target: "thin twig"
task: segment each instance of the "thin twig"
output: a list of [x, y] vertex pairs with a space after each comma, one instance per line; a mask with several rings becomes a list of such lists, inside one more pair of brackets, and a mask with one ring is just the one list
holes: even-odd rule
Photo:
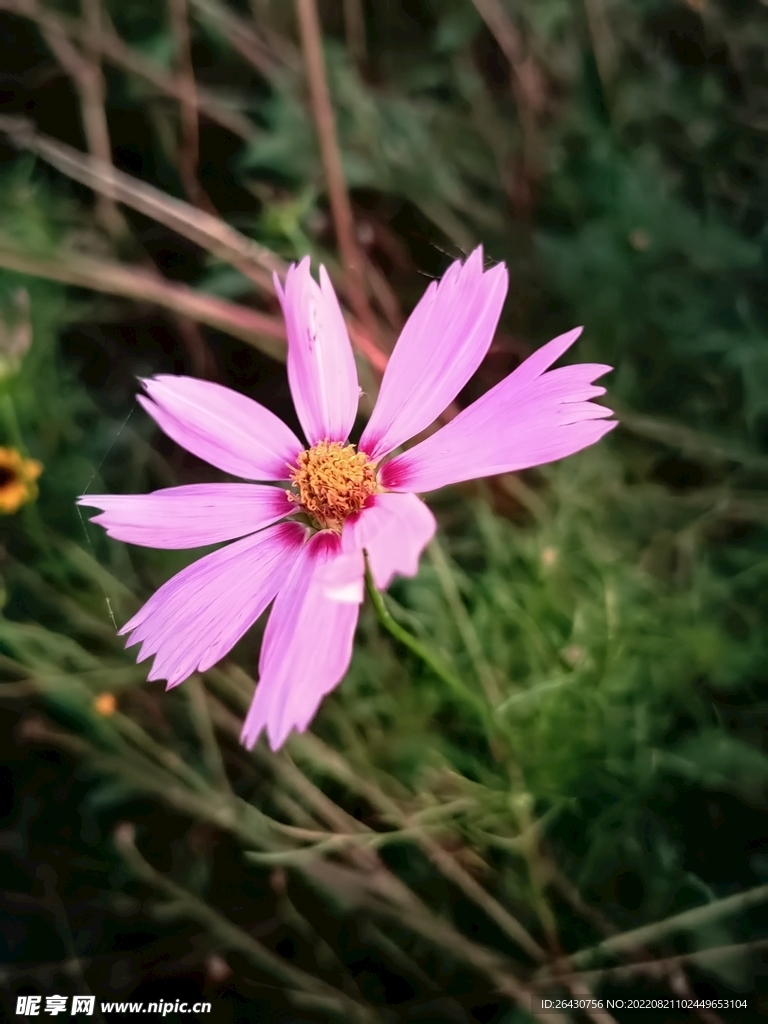
[[[572, 954], [568, 959], [574, 966], [584, 966], [600, 957], [632, 952], [640, 947], [656, 942], [675, 932], [692, 930], [722, 917], [743, 912], [768, 900], [768, 884], [688, 910], [660, 921], [607, 938], [595, 946]], [[543, 969], [542, 973], [549, 973], [558, 966], [554, 964]], [[563, 969], [568, 970], [569, 966], [564, 964]]]
[[[470, 941], [447, 922], [432, 914], [406, 888], [405, 893], [407, 914], [405, 921], [412, 930], [461, 958], [491, 978], [500, 992], [511, 997], [527, 1012], [531, 1012], [532, 1004], [530, 989], [518, 980], [501, 956]], [[294, 745], [310, 758], [320, 764], [339, 780], [361, 792], [361, 782], [336, 752], [329, 749], [312, 734], [294, 738]], [[482, 889], [486, 912], [509, 934], [510, 926], [517, 942], [528, 945], [532, 954], [538, 948], [535, 942], [514, 919]], [[451, 878], [472, 899], [477, 899], [476, 882], [448, 855], [453, 862], [449, 867], [439, 858], [434, 862], [442, 870], [447, 869]], [[363, 785], [364, 794], [385, 816], [397, 818], [400, 811], [366, 779]], [[390, 904], [379, 901], [369, 908], [403, 924], [401, 905], [396, 914]], [[325, 863], [304, 866], [305, 873], [318, 872], [320, 877], [330, 877], [339, 870], [336, 866]], [[378, 873], [363, 877], [372, 892], [376, 892], [381, 882], [388, 880]], [[429, 838], [423, 832], [418, 841], [428, 855], [433, 856]], [[563, 1020], [558, 1014], [555, 1019]], [[491, 907], [490, 901], [497, 905]]]
[[395, 620], [388, 609], [382, 593], [376, 587], [372, 577], [366, 553], [366, 587], [374, 609], [383, 627], [399, 642], [409, 650], [439, 679], [462, 700], [474, 709], [483, 720], [488, 719], [489, 705], [475, 694], [458, 676], [440, 662], [427, 647]]
[[[373, 849], [347, 848], [343, 851], [361, 866], [356, 870], [325, 861], [304, 862], [299, 865], [306, 877], [346, 898], [350, 904], [370, 910], [409, 927], [416, 933], [470, 964], [490, 978], [499, 992], [515, 1000], [527, 1013], [532, 1007], [531, 992], [513, 973], [506, 959], [466, 938], [446, 921], [433, 914], [416, 895], [387, 869]], [[266, 759], [276, 772], [309, 802], [315, 812], [333, 828], [350, 832], [372, 832], [368, 828], [335, 804], [302, 773], [285, 754], [274, 755], [256, 746], [251, 755]], [[345, 778], [349, 779], [349, 772], [342, 759], [311, 734], [294, 738], [294, 743], [313, 760], [319, 760], [327, 769], [332, 762]], [[248, 696], [233, 679], [228, 680], [222, 672], [215, 672], [215, 679], [240, 703], [247, 707]], [[240, 723], [220, 705], [213, 718], [233, 736], [239, 736]], [[562, 1017], [556, 1014], [542, 1019], [563, 1024]], [[244, 674], [237, 670], [238, 679], [245, 683]]]
[[[40, 26], [42, 33], [51, 50], [74, 85], [79, 97], [82, 124], [90, 156], [108, 165], [112, 165], [111, 147], [105, 109], [105, 85], [98, 55], [93, 49], [85, 53], [78, 50], [67, 37], [63, 30], [54, 23]], [[125, 233], [125, 223], [116, 205], [114, 196], [107, 191], [97, 194], [97, 216], [110, 235], [116, 237]], [[99, 15], [99, 0], [83, 0], [86, 21], [91, 29], [98, 27]]]
[[[532, 801], [525, 787], [525, 780], [517, 764], [510, 773], [510, 782], [515, 789], [517, 798], [514, 802], [522, 835], [527, 839], [520, 843], [520, 849], [527, 863], [537, 909], [551, 952], [560, 958], [554, 962], [570, 964], [570, 958], [562, 955], [562, 946], [557, 925], [557, 919], [547, 896], [546, 887], [549, 880], [548, 864], [541, 851], [542, 831], [542, 819], [535, 819], [532, 813]], [[616, 1024], [615, 1019], [602, 1007], [592, 1005], [592, 993], [582, 978], [576, 977], [566, 968], [556, 976], [571, 992], [575, 997], [585, 1001], [585, 1014], [596, 1024]]]
[[608, 936], [618, 934], [620, 929], [597, 909], [586, 902], [577, 888], [551, 859], [547, 858], [546, 861], [550, 885], [559, 891], [562, 897], [571, 905], [572, 909], [593, 926], [597, 930]]
[[180, 104], [180, 140], [178, 156], [178, 169], [186, 194], [192, 204], [212, 215], [218, 215], [215, 207], [199, 181], [198, 172], [199, 148], [199, 133], [197, 89], [192, 60], [187, 0], [168, 0], [172, 33], [176, 48], [177, 80], [181, 97]]
[[[695, 1000], [695, 993], [683, 969], [685, 957], [651, 961], [649, 952], [641, 946], [628, 955], [636, 961], [626, 969], [635, 973], [626, 976], [633, 977], [638, 974], [667, 981], [671, 990], [679, 995], [684, 995]], [[549, 881], [571, 905], [574, 910], [606, 936], [620, 935], [620, 929], [597, 909], [586, 903], [577, 889], [551, 858], [543, 857]], [[604, 975], [612, 977], [612, 968], [604, 971], [580, 972], [579, 976], [591, 985], [600, 981]], [[705, 1009], [695, 1008], [696, 1014], [708, 1024], [716, 1024], [718, 1017]], [[615, 968], [619, 972], [625, 968]]]
[[358, 66], [364, 65], [366, 58], [366, 37], [364, 12], [362, 0], [343, 0], [343, 6], [346, 42], [351, 57]]
[[[0, 11], [7, 11], [30, 19], [40, 26], [41, 30], [55, 30], [77, 40], [84, 46], [99, 49], [103, 60], [153, 86], [156, 91], [182, 101], [184, 97], [183, 87], [175, 77], [169, 74], [158, 64], [124, 43], [110, 25], [107, 13], [102, 10], [102, 23], [97, 30], [89, 24], [60, 12], [39, 6], [34, 0], [0, 0]], [[196, 97], [199, 112], [210, 121], [219, 125], [236, 136], [248, 141], [257, 137], [258, 131], [249, 119], [232, 109], [203, 87], [197, 86]]]
[[244, 60], [260, 73], [266, 80], [271, 81], [285, 66], [297, 72], [299, 68], [298, 55], [292, 45], [286, 40], [269, 31], [258, 32], [252, 23], [239, 16], [229, 7], [215, 0], [191, 0], [191, 5], [197, 12], [201, 19], [214, 25], [218, 31]]
[[[612, 967], [581, 972], [577, 975], [588, 984], [592, 985], [606, 981], [612, 981], [620, 984], [634, 979], [639, 975], [658, 978], [667, 978], [676, 969], [685, 966], [705, 967], [736, 956], [759, 952], [768, 949], [768, 939], [714, 947], [660, 959], [653, 959]], [[547, 978], [543, 983], [544, 987], [552, 982]], [[695, 992], [690, 993], [695, 1000]]]
[[734, 462], [748, 468], [763, 472], [768, 471], [768, 457], [741, 444], [736, 440], [721, 437], [691, 428], [681, 423], [636, 413], [630, 409], [620, 406], [615, 410], [622, 428], [638, 435], [661, 443], [712, 463]]
[[[50, 47], [74, 83], [79, 96], [83, 125], [89, 151], [93, 161], [105, 167], [112, 167], [111, 146], [105, 108], [106, 90], [101, 63], [102, 15], [101, 0], [82, 0], [87, 31], [81, 53], [67, 36], [62, 26], [53, 19], [39, 21], [40, 28]], [[101, 224], [114, 239], [123, 238], [128, 232], [128, 227], [117, 205], [115, 191], [106, 175], [105, 188], [96, 192], [96, 213]], [[193, 373], [207, 377], [209, 359], [207, 349], [195, 323], [177, 314], [175, 320], [191, 357]], [[147, 257], [146, 263], [148, 272], [159, 278], [159, 271]]]
[[153, 795], [175, 809], [195, 819], [228, 831], [246, 846], [275, 849], [285, 841], [272, 828], [271, 819], [252, 805], [236, 797], [228, 797], [219, 790], [211, 788], [206, 792], [192, 790], [178, 778], [131, 747], [122, 744], [118, 753], [106, 753], [90, 743], [68, 733], [52, 728], [41, 719], [26, 719], [19, 733], [26, 739], [62, 748], [107, 776], [118, 778], [135, 791]]
[[238, 338], [277, 360], [285, 361], [285, 328], [282, 319], [196, 291], [184, 285], [168, 282], [142, 269], [74, 253], [66, 253], [54, 258], [31, 255], [18, 248], [15, 242], [0, 238], [0, 266], [18, 273], [31, 275], [73, 286], [152, 303]]
[[[101, 0], [82, 0], [84, 20], [89, 30], [89, 40], [83, 48], [86, 72], [81, 98], [89, 150], [95, 158], [112, 163], [111, 143], [106, 113], [106, 84], [103, 73], [101, 51], [97, 41], [101, 33], [101, 21], [102, 15]], [[97, 196], [97, 202], [103, 207], [102, 218], [110, 233], [117, 237], [125, 233], [127, 226], [112, 195]]]
[[[221, 219], [208, 214], [146, 183], [93, 158], [89, 160], [75, 149], [35, 131], [34, 126], [26, 118], [0, 115], [0, 132], [5, 132], [15, 145], [33, 152], [68, 176], [99, 192], [113, 193], [118, 200], [184, 236], [236, 268], [265, 292], [274, 295], [273, 271], [284, 277], [286, 264], [267, 248], [241, 234]], [[369, 333], [357, 323], [351, 321], [348, 325], [351, 340], [358, 352], [382, 374], [388, 357], [371, 341]]]
[[610, 102], [611, 87], [617, 70], [616, 47], [605, 10], [604, 0], [584, 0], [588, 29], [592, 44], [596, 64], [606, 103]]
[[378, 327], [368, 300], [361, 256], [355, 235], [354, 218], [344, 175], [336, 128], [336, 123], [329, 90], [323, 52], [320, 21], [315, 0], [295, 0], [305, 60], [311, 103], [315, 122], [338, 245], [348, 278], [349, 297], [353, 309], [368, 334], [372, 347], [378, 348]]
[[363, 249], [361, 254], [364, 262], [366, 279], [370, 286], [372, 296], [392, 331], [399, 333], [404, 323], [404, 318], [398, 297], [394, 289], [382, 271]]
[[230, 796], [233, 792], [229, 782], [221, 749], [216, 739], [215, 729], [209, 713], [204, 686], [198, 675], [194, 675], [186, 681], [184, 691], [189, 700], [192, 720], [200, 739], [206, 766], [211, 780]]
[[116, 199], [184, 236], [237, 268], [267, 293], [275, 293], [271, 278], [272, 272], [285, 273], [285, 263], [271, 251], [243, 235], [219, 218], [199, 210], [130, 175], [116, 169], [109, 163], [93, 158], [89, 159], [72, 147], [37, 132], [31, 122], [22, 117], [0, 116], [0, 128], [18, 147], [30, 150], [63, 173], [97, 192], [113, 194]]
[[472, 0], [476, 9], [494, 37], [507, 60], [510, 68], [512, 88], [523, 138], [523, 155], [525, 172], [529, 179], [535, 181], [539, 179], [544, 171], [545, 153], [544, 139], [539, 124], [539, 117], [544, 103], [544, 90], [540, 71], [526, 50], [521, 34], [499, 0]]
[[427, 552], [454, 619], [465, 648], [471, 659], [476, 673], [490, 704], [495, 707], [500, 703], [500, 695], [495, 672], [485, 656], [476, 630], [464, 603], [453, 571], [439, 541], [435, 537], [429, 545]]
[[365, 797], [389, 822], [400, 828], [408, 828], [415, 836], [417, 843], [441, 871], [483, 909], [486, 914], [518, 945], [535, 961], [541, 962], [547, 958], [545, 952], [541, 947], [514, 917], [485, 891], [458, 863], [453, 855], [447, 852], [419, 826], [414, 826], [413, 821], [373, 781], [360, 779], [339, 755], [325, 746], [317, 737], [309, 734], [297, 742], [301, 751], [319, 762], [339, 781]]
[[224, 945], [243, 954], [258, 968], [277, 978], [290, 989], [296, 989], [308, 995], [321, 997], [325, 1006], [330, 998], [338, 1010], [345, 1009], [352, 1019], [361, 1022], [373, 1022], [377, 1019], [369, 1008], [329, 984], [294, 966], [264, 946], [209, 905], [159, 872], [148, 863], [135, 845], [135, 832], [132, 825], [124, 823], [115, 830], [115, 845], [136, 876], [149, 885], [165, 894], [180, 915], [195, 920], [204, 927]]
[[[454, 884], [492, 920], [499, 928], [534, 960], [540, 963], [546, 959], [546, 952], [512, 914], [484, 888], [461, 866], [455, 855], [445, 849], [422, 827], [415, 825], [415, 818], [402, 812], [397, 803], [389, 798], [374, 781], [360, 779], [336, 752], [331, 751], [313, 735], [309, 734], [300, 739], [301, 750], [319, 759], [325, 768], [330, 770], [336, 779], [365, 797], [386, 820], [400, 828], [411, 837], [444, 876]], [[586, 998], [592, 996], [580, 978], [567, 978], [564, 982], [576, 996]], [[586, 1011], [596, 1024], [615, 1024], [614, 1019], [605, 1011], [591, 1009]], [[454, 801], [462, 806], [465, 801]]]

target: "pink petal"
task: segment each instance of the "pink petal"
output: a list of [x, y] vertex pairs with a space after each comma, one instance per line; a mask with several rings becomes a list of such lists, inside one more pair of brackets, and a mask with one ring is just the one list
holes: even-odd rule
[[346, 441], [356, 418], [359, 395], [358, 379], [352, 350], [343, 316], [332, 285], [324, 267], [320, 266], [320, 286], [315, 282], [310, 273], [310, 261], [308, 256], [298, 265], [291, 265], [286, 276], [284, 293], [275, 275], [275, 285], [285, 318], [288, 343], [287, 371], [291, 390], [298, 417], [310, 446], [322, 440]]
[[223, 471], [246, 479], [272, 481], [289, 479], [288, 465], [294, 465], [303, 446], [290, 429], [274, 414], [253, 400], [231, 389], [206, 381], [184, 376], [160, 375], [142, 381], [148, 396], [138, 396], [138, 401], [167, 435], [191, 453]]
[[431, 284], [407, 321], [387, 366], [376, 405], [360, 441], [359, 448], [377, 460], [426, 428], [443, 412], [473, 375], [490, 347], [506, 296], [508, 276], [503, 263], [483, 274], [483, 251], [478, 247], [464, 263], [453, 263], [440, 282]]
[[223, 657], [262, 614], [290, 573], [299, 556], [306, 537], [306, 530], [296, 522], [278, 525], [235, 542], [199, 559], [166, 582], [120, 631], [120, 635], [131, 634], [126, 646], [142, 643], [137, 662], [156, 655], [148, 680], [167, 679], [169, 687], [179, 684], [194, 672], [207, 670]]
[[120, 495], [85, 495], [77, 499], [79, 505], [102, 509], [91, 521], [102, 526], [110, 537], [129, 543], [157, 548], [176, 549], [193, 548], [230, 540], [261, 530], [296, 511], [296, 506], [289, 502], [286, 491], [281, 488], [255, 484], [225, 483], [188, 485], [159, 490], [148, 494]]
[[345, 525], [343, 538], [346, 550], [363, 549], [367, 551], [372, 575], [377, 589], [385, 590], [395, 574], [412, 577], [417, 573], [420, 554], [436, 532], [436, 521], [430, 510], [414, 493], [383, 493], [374, 496], [367, 507], [355, 517], [351, 517]]
[[462, 481], [536, 466], [568, 456], [595, 442], [616, 426], [616, 421], [604, 422], [612, 413], [610, 409], [592, 403], [590, 399], [605, 393], [605, 389], [590, 383], [612, 369], [602, 364], [580, 364], [544, 372], [579, 336], [581, 328], [553, 340], [536, 352], [510, 375], [433, 435], [382, 467], [379, 480], [388, 488], [424, 492]]
[[292, 729], [304, 731], [316, 713], [322, 698], [338, 684], [346, 673], [351, 659], [354, 635], [363, 594], [363, 557], [361, 551], [343, 552], [339, 537], [329, 533], [318, 533], [306, 544], [288, 582], [279, 592], [265, 631], [259, 666], [259, 682], [241, 734], [241, 741], [249, 748], [253, 747], [265, 727], [272, 750], [280, 749]]

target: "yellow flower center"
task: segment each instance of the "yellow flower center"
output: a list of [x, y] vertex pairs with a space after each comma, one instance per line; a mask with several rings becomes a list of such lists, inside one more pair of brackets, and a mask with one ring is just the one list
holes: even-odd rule
[[377, 491], [375, 466], [365, 453], [358, 452], [354, 445], [324, 440], [301, 453], [289, 478], [298, 493], [288, 492], [289, 499], [297, 504], [322, 528], [340, 532], [344, 522], [349, 516], [362, 510], [367, 499]]

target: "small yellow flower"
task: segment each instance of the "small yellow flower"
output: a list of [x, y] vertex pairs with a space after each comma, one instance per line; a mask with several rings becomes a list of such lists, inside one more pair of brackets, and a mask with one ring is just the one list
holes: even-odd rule
[[13, 514], [24, 504], [35, 499], [38, 493], [36, 481], [43, 469], [42, 464], [36, 460], [24, 458], [17, 449], [0, 447], [0, 514]]
[[108, 717], [115, 713], [117, 706], [116, 698], [112, 693], [104, 692], [94, 699], [93, 705], [96, 712], [104, 717]]

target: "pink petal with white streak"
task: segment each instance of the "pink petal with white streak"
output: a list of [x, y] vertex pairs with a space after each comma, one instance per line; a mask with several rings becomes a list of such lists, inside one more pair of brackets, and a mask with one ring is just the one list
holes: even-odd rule
[[259, 680], [241, 735], [241, 742], [251, 749], [265, 728], [271, 749], [278, 750], [293, 729], [304, 731], [316, 713], [322, 698], [341, 681], [349, 666], [363, 589], [364, 564], [361, 550], [343, 552], [339, 537], [326, 532], [315, 535], [304, 548], [290, 579], [278, 594], [265, 631], [259, 665]]
[[366, 549], [374, 582], [379, 591], [389, 586], [394, 575], [411, 576], [416, 575], [421, 554], [436, 532], [437, 524], [432, 512], [414, 493], [391, 493], [375, 494], [364, 510], [345, 524], [343, 536], [345, 550]]
[[288, 465], [294, 465], [303, 446], [290, 429], [278, 417], [255, 401], [233, 390], [211, 382], [184, 376], [159, 375], [142, 381], [148, 396], [138, 396], [137, 400], [167, 435], [188, 451], [225, 472], [249, 480], [276, 481], [289, 479]]
[[346, 441], [356, 417], [359, 397], [359, 387], [353, 354], [344, 319], [332, 285], [324, 267], [320, 266], [320, 286], [311, 276], [308, 256], [298, 266], [292, 265], [287, 271], [284, 293], [276, 276], [275, 285], [285, 318], [288, 343], [287, 370], [292, 395], [298, 417], [310, 446], [322, 440]]
[[599, 364], [580, 364], [544, 372], [580, 335], [580, 329], [555, 339], [536, 352], [508, 377], [430, 437], [382, 467], [380, 478], [383, 486], [396, 490], [426, 492], [461, 481], [524, 469], [566, 457], [594, 443], [617, 425], [616, 421], [604, 422], [612, 410], [592, 403], [591, 399], [605, 393], [605, 388], [593, 385], [592, 381], [610, 371], [611, 367]]
[[477, 248], [463, 265], [457, 260], [439, 281], [431, 284], [409, 317], [387, 366], [375, 408], [360, 440], [359, 448], [376, 461], [426, 428], [443, 412], [474, 374], [488, 351], [498, 323], [508, 287], [508, 274], [502, 263], [483, 273], [483, 248]]
[[189, 549], [235, 539], [260, 530], [295, 512], [297, 507], [289, 502], [286, 491], [278, 487], [254, 484], [218, 483], [187, 485], [164, 489], [147, 494], [121, 495], [85, 495], [78, 498], [78, 505], [102, 509], [91, 521], [102, 526], [110, 537], [132, 544], [168, 549]]
[[179, 684], [194, 672], [207, 670], [223, 658], [265, 610], [289, 575], [305, 543], [306, 529], [291, 522], [278, 525], [230, 544], [199, 559], [166, 582], [120, 631], [120, 635], [131, 634], [126, 646], [142, 643], [137, 662], [156, 655], [148, 680], [167, 679], [169, 687]]

